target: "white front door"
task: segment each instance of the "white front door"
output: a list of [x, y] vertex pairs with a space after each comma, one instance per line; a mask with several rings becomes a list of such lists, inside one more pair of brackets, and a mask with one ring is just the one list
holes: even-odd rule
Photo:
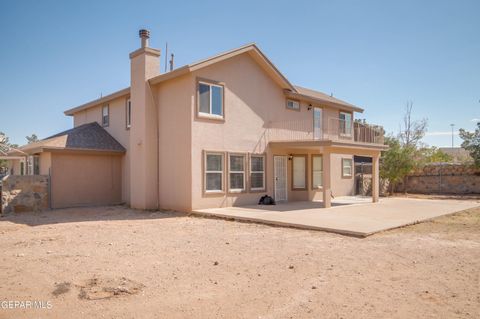
[[322, 109], [318, 107], [314, 107], [313, 112], [313, 119], [314, 135], [314, 139], [318, 140], [322, 138]]
[[274, 196], [276, 201], [287, 201], [287, 156], [274, 156]]

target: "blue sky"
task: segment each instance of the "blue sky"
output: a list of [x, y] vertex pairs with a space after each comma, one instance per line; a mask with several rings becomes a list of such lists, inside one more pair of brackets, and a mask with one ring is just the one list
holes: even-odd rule
[[[388, 132], [398, 133], [407, 100], [414, 102], [414, 118], [429, 118], [429, 131], [424, 141], [430, 145], [447, 146], [451, 145], [450, 124], [472, 130], [480, 116], [480, 1], [270, 1], [12, 1], [0, 0], [0, 129], [15, 143], [24, 144], [26, 135], [35, 133], [41, 138], [72, 127], [72, 118], [63, 115], [63, 111], [125, 87], [129, 86], [129, 53], [139, 47], [138, 29], [144, 27], [151, 30], [151, 46], [164, 50], [166, 40], [175, 54], [176, 67], [255, 41], [292, 83], [322, 91], [365, 108], [365, 113], [357, 116], [384, 126]], [[456, 136], [455, 145], [461, 142]]]

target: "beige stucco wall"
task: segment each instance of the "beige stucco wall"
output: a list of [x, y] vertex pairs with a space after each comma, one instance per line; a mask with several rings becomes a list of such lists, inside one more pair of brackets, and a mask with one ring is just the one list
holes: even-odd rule
[[[192, 99], [191, 109], [194, 111], [192, 115], [192, 209], [239, 205], [253, 203], [259, 199], [259, 193], [234, 194], [212, 194], [204, 195], [203, 188], [203, 151], [221, 151], [262, 153], [266, 151], [266, 142], [265, 137], [266, 123], [270, 120], [276, 121], [282, 119], [282, 113], [288, 113], [289, 118], [301, 118], [301, 112], [285, 110], [285, 98], [281, 89], [252, 59], [247, 53], [197, 71], [191, 76], [192, 86], [192, 96], [195, 97], [196, 77], [222, 82], [226, 85], [224, 89], [225, 99], [225, 122], [210, 120], [199, 119], [195, 117], [196, 110], [195, 99]], [[225, 173], [224, 184], [227, 187], [227, 177]]]
[[[279, 153], [290, 154], [292, 150], [272, 150], [267, 147], [267, 140], [265, 134], [268, 124], [272, 122], [295, 121], [313, 121], [313, 112], [308, 110], [306, 103], [301, 103], [301, 111], [294, 111], [286, 109], [284, 91], [253, 61], [248, 54], [243, 54], [193, 73], [190, 79], [190, 85], [185, 87], [185, 91], [191, 96], [192, 140], [191, 156], [192, 164], [192, 209], [212, 207], [232, 206], [256, 203], [264, 193], [257, 193], [205, 195], [203, 191], [203, 150], [233, 152], [258, 153], [266, 152], [267, 156], [266, 174], [267, 188], [266, 193], [273, 196], [273, 155]], [[195, 94], [197, 77], [225, 83], [225, 122], [200, 119], [196, 118]], [[317, 190], [299, 191], [291, 191], [291, 166], [288, 170], [289, 200], [306, 200], [316, 198], [318, 193], [321, 198], [321, 191]], [[334, 194], [350, 194], [354, 179], [342, 180], [334, 172], [332, 179]], [[324, 124], [331, 117], [338, 119], [338, 110], [323, 107], [323, 118]], [[332, 156], [332, 165], [337, 162], [336, 156]], [[311, 154], [311, 151], [300, 151], [300, 154]], [[308, 185], [310, 185], [310, 172], [308, 168]], [[333, 169], [340, 167], [338, 163]], [[224, 183], [227, 183], [226, 173]]]
[[39, 170], [40, 175], [50, 175], [51, 161], [51, 152], [41, 152], [39, 156]]
[[130, 79], [131, 87], [130, 91], [132, 104], [132, 126], [130, 130], [131, 137], [129, 149], [130, 163], [130, 206], [135, 208], [144, 209], [154, 209], [158, 208], [158, 152], [159, 148], [158, 139], [158, 109], [155, 103], [154, 93], [147, 80], [159, 74], [159, 51], [153, 50], [146, 48], [142, 48], [130, 54], [131, 62], [131, 77]]
[[192, 178], [191, 161], [192, 139], [191, 126], [192, 110], [190, 106], [192, 103], [192, 93], [194, 89], [191, 78], [187, 76], [183, 76], [174, 80], [166, 82], [157, 88], [155, 92], [159, 109], [158, 117], [159, 125], [159, 204], [161, 208], [191, 211], [191, 188]]
[[[104, 127], [107, 132], [111, 135], [124, 147], [128, 150], [130, 146], [130, 131], [126, 126], [126, 102], [129, 96], [124, 96], [115, 99], [107, 103], [109, 106], [109, 125]], [[93, 122], [97, 122], [102, 126], [102, 108], [104, 104], [103, 104], [75, 113], [73, 117], [74, 125], [76, 127], [80, 125]], [[130, 180], [129, 165], [130, 154], [127, 150], [127, 152], [122, 159], [122, 201], [129, 203]]]
[[7, 161], [7, 165], [9, 173], [9, 174], [14, 175], [20, 175], [21, 173], [21, 162], [23, 162], [19, 159], [10, 159]]
[[[307, 155], [306, 181], [307, 189], [305, 190], [296, 190], [292, 189], [293, 170], [293, 161], [288, 160], [287, 165], [287, 195], [289, 201], [299, 201], [316, 200], [321, 201], [323, 198], [323, 191], [321, 188], [315, 189], [312, 188], [312, 155], [323, 155], [328, 149], [319, 146], [317, 149], [307, 148], [272, 148], [269, 152], [269, 156], [267, 166], [269, 182], [269, 194], [273, 197], [274, 193], [273, 168], [273, 155], [282, 155], [286, 156], [293, 155]], [[354, 189], [354, 178], [342, 178], [341, 165], [342, 158], [353, 158], [353, 155], [339, 154], [331, 154], [331, 175], [332, 195], [336, 197], [341, 196], [353, 195]]]
[[52, 208], [57, 208], [90, 205], [102, 205], [120, 203], [122, 200], [122, 188], [121, 156], [115, 155], [101, 155], [74, 153], [69, 154], [59, 153], [53, 153], [51, 157], [52, 161], [51, 174], [51, 180]]
[[[212, 151], [254, 153], [263, 153], [267, 154], [266, 169], [266, 193], [273, 196], [273, 155], [279, 153], [288, 154], [292, 153], [303, 154], [322, 153], [322, 148], [305, 150], [271, 149], [267, 147], [267, 127], [273, 122], [309, 121], [313, 122], [313, 112], [307, 109], [308, 104], [302, 102], [300, 111], [287, 110], [285, 106], [286, 99], [283, 91], [248, 54], [240, 55], [154, 86], [151, 93], [147, 85], [144, 100], [151, 97], [155, 102], [158, 112], [154, 112], [149, 108], [146, 113], [141, 113], [142, 120], [138, 121], [136, 113], [132, 114], [132, 126], [148, 123], [149, 128], [131, 140], [131, 131], [125, 129], [125, 96], [115, 99], [109, 103], [110, 111], [110, 125], [105, 129], [127, 149], [127, 154], [121, 158], [122, 182], [122, 199], [128, 203], [130, 198], [131, 176], [138, 179], [134, 182], [142, 187], [135, 187], [136, 194], [147, 191], [140, 185], [148, 185], [148, 191], [158, 190], [158, 201], [161, 208], [184, 210], [250, 204], [256, 203], [263, 193], [254, 193], [205, 195], [203, 191], [203, 154], [205, 150]], [[198, 78], [222, 82], [225, 86], [225, 121], [219, 121], [200, 119], [196, 116], [196, 87]], [[353, 179], [341, 179], [341, 158], [349, 155], [332, 155], [332, 191], [334, 196], [349, 195], [353, 189]], [[321, 190], [310, 190], [310, 157], [308, 157], [308, 191], [292, 191], [290, 186], [291, 182], [291, 166], [288, 170], [289, 200], [305, 200], [312, 199], [321, 200], [322, 196]], [[74, 114], [74, 122], [75, 126], [94, 121], [101, 123], [101, 105]], [[328, 128], [329, 118], [338, 119], [339, 110], [319, 105], [311, 104], [323, 108], [323, 126]], [[138, 72], [145, 61], [132, 60], [132, 75], [139, 76]], [[224, 187], [227, 187], [227, 170], [225, 169]], [[156, 164], [159, 170], [145, 168]], [[159, 141], [154, 147], [149, 147], [153, 141]], [[132, 153], [136, 160], [129, 164]], [[138, 153], [145, 147], [145, 154]], [[142, 158], [148, 158], [147, 162], [143, 162]], [[152, 151], [159, 155], [153, 156]], [[155, 115], [145, 117], [145, 114]], [[158, 126], [152, 121], [158, 121]], [[130, 173], [130, 167], [135, 170]], [[151, 128], [154, 123], [155, 131]], [[135, 111], [135, 104], [131, 105]]]

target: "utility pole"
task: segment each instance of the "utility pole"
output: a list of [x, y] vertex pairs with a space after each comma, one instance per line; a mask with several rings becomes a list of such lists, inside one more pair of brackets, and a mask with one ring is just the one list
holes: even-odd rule
[[452, 129], [452, 134], [451, 138], [452, 150], [454, 147], [454, 128], [455, 124], [450, 124], [450, 125]]

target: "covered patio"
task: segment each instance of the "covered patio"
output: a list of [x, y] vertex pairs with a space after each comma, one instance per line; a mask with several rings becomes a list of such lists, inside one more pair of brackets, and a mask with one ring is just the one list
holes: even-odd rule
[[308, 201], [290, 202], [269, 206], [257, 205], [196, 210], [194, 214], [273, 225], [325, 231], [359, 237], [366, 237], [375, 233], [416, 223], [440, 216], [479, 206], [480, 203], [476, 201], [411, 199], [407, 198], [382, 198], [376, 203], [371, 203], [369, 197], [355, 197], [343, 197], [332, 200], [332, 207], [326, 209], [321, 201]]
[[[322, 159], [321, 187], [314, 188], [312, 182], [313, 176], [305, 176], [312, 188], [308, 192], [307, 198], [314, 201], [322, 199], [321, 204], [323, 208], [330, 208], [334, 204], [332, 201], [340, 192], [340, 196], [353, 195], [353, 191], [339, 191], [339, 185], [346, 182], [351, 178], [351, 186], [354, 182], [353, 178], [354, 172], [348, 178], [341, 176], [340, 171], [335, 166], [334, 159], [339, 159], [333, 156], [343, 156], [352, 157], [355, 155], [360, 156], [371, 157], [372, 161], [371, 195], [370, 201], [375, 203], [379, 201], [380, 175], [379, 168], [380, 164], [379, 162], [381, 151], [386, 150], [388, 146], [381, 144], [353, 142], [349, 140], [338, 141], [326, 140], [312, 140], [308, 141], [278, 141], [269, 143], [269, 147], [274, 155], [288, 155], [290, 158], [298, 154], [307, 154], [307, 156], [320, 155]], [[278, 173], [275, 163], [273, 163], [275, 181], [278, 181]], [[300, 196], [295, 196], [294, 201], [302, 200]], [[309, 163], [310, 166], [314, 163]], [[275, 197], [277, 200], [276, 192]], [[316, 196], [317, 194], [322, 196]]]

